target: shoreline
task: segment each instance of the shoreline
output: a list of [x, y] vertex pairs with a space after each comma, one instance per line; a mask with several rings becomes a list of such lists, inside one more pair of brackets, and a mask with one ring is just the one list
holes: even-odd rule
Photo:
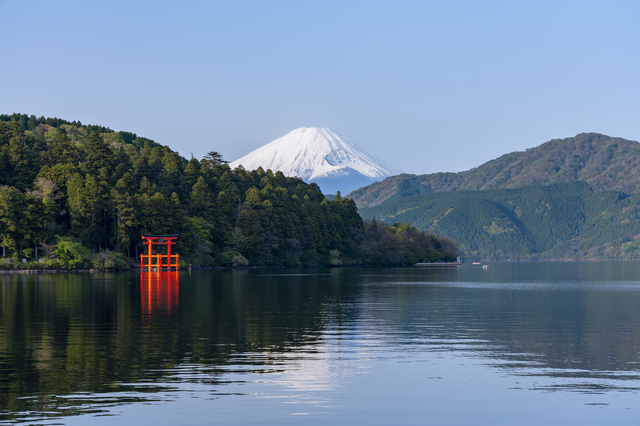
[[[251, 266], [241, 267], [223, 266], [201, 267], [180, 267], [177, 272], [181, 271], [202, 270], [237, 270], [260, 269], [290, 269], [315, 268], [397, 268], [434, 266], [454, 266], [458, 267], [466, 265], [473, 266], [471, 262], [512, 263], [520, 263], [575, 262], [640, 262], [640, 259], [478, 259], [459, 262], [442, 262], [424, 263], [400, 265], [331, 265], [291, 266]], [[129, 269], [0, 269], [0, 275], [29, 274], [47, 273], [49, 274], [72, 273], [103, 273], [126, 272], [142, 272], [141, 268], [131, 268]]]

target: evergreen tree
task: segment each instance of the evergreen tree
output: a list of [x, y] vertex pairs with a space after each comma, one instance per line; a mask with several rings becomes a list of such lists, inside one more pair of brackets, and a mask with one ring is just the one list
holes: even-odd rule
[[113, 169], [113, 153], [106, 142], [104, 140], [102, 134], [97, 131], [93, 131], [87, 140], [87, 144], [85, 150], [85, 156], [87, 172], [96, 175], [99, 170], [105, 168], [109, 174]]

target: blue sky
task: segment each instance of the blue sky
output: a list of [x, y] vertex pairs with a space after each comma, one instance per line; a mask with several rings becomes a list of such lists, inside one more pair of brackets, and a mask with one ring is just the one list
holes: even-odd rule
[[569, 137], [582, 132], [596, 132], [640, 141], [640, 1], [483, 1], [205, 1], [111, 1], [107, 2], [0, 0], [0, 55], [0, 113], [22, 113], [57, 117], [134, 132], [168, 146], [186, 156], [201, 157], [210, 150], [220, 151], [228, 161], [236, 159], [300, 126], [328, 127], [408, 173], [466, 170], [506, 153], [536, 146], [550, 139]]

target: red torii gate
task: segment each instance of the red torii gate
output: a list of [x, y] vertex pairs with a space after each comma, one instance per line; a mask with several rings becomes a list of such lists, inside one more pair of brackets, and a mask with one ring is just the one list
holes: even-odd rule
[[[170, 270], [174, 267], [177, 271], [179, 267], [179, 254], [171, 255], [171, 246], [176, 244], [176, 240], [179, 234], [161, 235], [147, 235], [149, 234], [141, 236], [148, 248], [147, 254], [140, 254], [140, 265], [142, 272], [146, 266], [148, 271], [151, 271], [153, 267], [159, 270], [166, 267]], [[153, 254], [153, 245], [166, 245], [167, 249], [167, 254]], [[153, 261], [155, 258], [155, 264]], [[145, 264], [145, 259], [147, 260]]]

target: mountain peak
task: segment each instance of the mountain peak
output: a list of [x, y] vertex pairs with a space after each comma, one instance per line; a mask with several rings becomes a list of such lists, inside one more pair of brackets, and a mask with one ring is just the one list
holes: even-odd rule
[[284, 136], [267, 144], [230, 164], [232, 168], [242, 165], [246, 169], [251, 170], [261, 167], [266, 170], [279, 171], [288, 176], [297, 176], [308, 182], [317, 182], [325, 192], [348, 191], [402, 172], [389, 164], [373, 156], [348, 140], [334, 132], [329, 128], [303, 127], [293, 130]]

